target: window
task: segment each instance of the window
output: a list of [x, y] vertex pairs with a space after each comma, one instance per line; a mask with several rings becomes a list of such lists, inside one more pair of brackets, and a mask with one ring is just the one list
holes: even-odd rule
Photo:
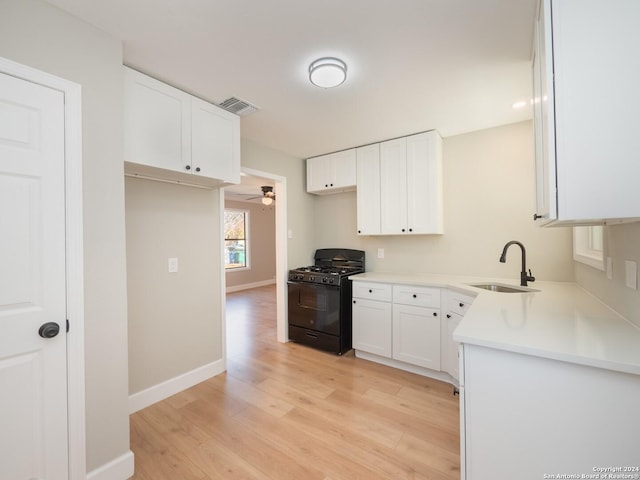
[[604, 261], [604, 226], [585, 226], [583, 227], [574, 227], [574, 260], [591, 266], [600, 270], [605, 270]]
[[248, 246], [247, 237], [249, 212], [242, 210], [225, 210], [225, 269], [229, 270], [242, 269], [248, 268]]

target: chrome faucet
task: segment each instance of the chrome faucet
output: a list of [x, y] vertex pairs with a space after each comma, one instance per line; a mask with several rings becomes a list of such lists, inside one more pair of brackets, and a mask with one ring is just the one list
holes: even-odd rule
[[518, 245], [520, 247], [522, 254], [522, 262], [521, 281], [520, 286], [527, 286], [527, 282], [534, 282], [536, 278], [532, 276], [530, 268], [527, 275], [526, 260], [526, 252], [525, 248], [523, 244], [517, 241], [509, 241], [504, 247], [501, 255], [499, 260], [502, 264], [506, 262], [506, 254], [509, 247], [514, 244]]

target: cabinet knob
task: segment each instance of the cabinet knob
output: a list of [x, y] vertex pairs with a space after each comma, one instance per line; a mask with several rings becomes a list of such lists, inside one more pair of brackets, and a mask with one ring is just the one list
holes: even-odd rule
[[413, 297], [414, 299], [418, 297], [417, 296], [416, 294], [413, 294]]
[[186, 170], [190, 170], [191, 168], [191, 166], [190, 165], [186, 165], [185, 168]]
[[358, 234], [362, 233], [361, 232], [361, 230], [358, 230]]
[[539, 215], [536, 213], [534, 213], [533, 218], [534, 221], [538, 219], [544, 218], [543, 217], [543, 215]]
[[412, 228], [409, 228], [409, 232], [412, 232], [413, 231]]
[[353, 300], [353, 304], [356, 304], [356, 302], [357, 301]]
[[327, 184], [325, 184], [325, 188], [326, 188], [330, 185]]
[[405, 231], [404, 227], [401, 231], [404, 232], [405, 232]]
[[372, 289], [369, 289], [368, 292], [371, 293], [372, 293]]
[[195, 171], [198, 172], [202, 171], [201, 170], [200, 167], [196, 167]]
[[433, 312], [433, 316], [436, 317], [438, 316], [437, 312]]
[[459, 303], [459, 307], [462, 307], [460, 308], [464, 307], [464, 303], [460, 302], [462, 303]]
[[451, 318], [451, 315], [450, 314], [446, 314], [447, 319], [448, 318]]

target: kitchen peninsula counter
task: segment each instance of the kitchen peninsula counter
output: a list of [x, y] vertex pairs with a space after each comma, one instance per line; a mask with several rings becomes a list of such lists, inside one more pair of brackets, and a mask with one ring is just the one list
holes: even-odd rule
[[519, 293], [503, 293], [484, 290], [468, 285], [474, 283], [494, 283], [517, 286], [517, 280], [464, 276], [429, 274], [404, 274], [370, 272], [352, 276], [351, 280], [392, 284], [438, 287], [449, 289], [477, 296], [453, 334], [454, 340], [464, 344], [475, 345], [632, 374], [640, 375], [640, 329], [575, 283], [565, 282], [536, 282], [529, 285], [530, 291]]

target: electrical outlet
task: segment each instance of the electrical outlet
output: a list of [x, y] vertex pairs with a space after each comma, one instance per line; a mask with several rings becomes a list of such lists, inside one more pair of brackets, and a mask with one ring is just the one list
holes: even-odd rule
[[637, 290], [637, 263], [634, 261], [630, 261], [625, 261], [626, 273], [626, 286], [634, 290]]
[[384, 257], [384, 248], [378, 248], [378, 250], [377, 255], [379, 259], [383, 259]]
[[174, 257], [170, 257], [169, 259], [168, 257], [168, 272], [171, 273], [177, 273], [178, 271], [178, 258]]

